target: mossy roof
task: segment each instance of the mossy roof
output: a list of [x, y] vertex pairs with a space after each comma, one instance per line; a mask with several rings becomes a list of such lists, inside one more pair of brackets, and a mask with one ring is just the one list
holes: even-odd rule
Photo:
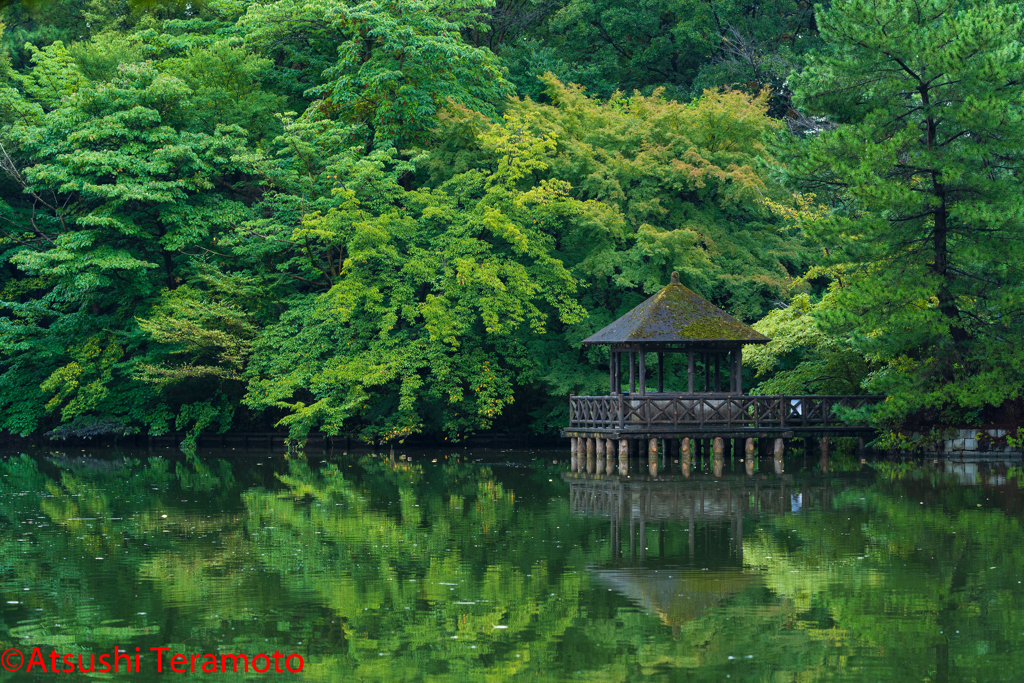
[[620, 344], [650, 342], [716, 342], [767, 343], [770, 339], [720, 309], [679, 283], [677, 274], [673, 272], [673, 281], [648, 299], [606, 327], [584, 340], [583, 344]]

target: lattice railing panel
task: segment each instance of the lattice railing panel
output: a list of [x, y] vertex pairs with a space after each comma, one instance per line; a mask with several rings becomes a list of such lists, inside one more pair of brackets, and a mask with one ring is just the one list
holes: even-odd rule
[[675, 426], [690, 427], [780, 428], [846, 426], [836, 412], [837, 408], [864, 408], [885, 399], [881, 396], [741, 396], [722, 394], [691, 395], [679, 394], [648, 394], [643, 395], [587, 396], [571, 396], [570, 401], [570, 428], [635, 428]]

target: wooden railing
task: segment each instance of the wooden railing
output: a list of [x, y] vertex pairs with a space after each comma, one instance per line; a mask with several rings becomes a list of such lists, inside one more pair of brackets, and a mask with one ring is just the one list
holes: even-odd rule
[[[782, 477], [749, 477], [745, 475], [733, 475], [724, 480], [709, 480], [698, 475], [692, 479], [656, 482], [621, 479], [617, 477], [598, 480], [569, 480], [569, 502], [571, 515], [625, 519], [640, 518], [648, 522], [670, 520], [685, 521], [692, 516], [698, 520], [718, 520], [762, 514], [786, 514], [792, 511], [791, 484]], [[797, 490], [802, 493], [801, 509], [830, 508], [830, 500], [854, 480], [835, 479], [824, 484], [799, 483]]]
[[570, 396], [570, 429], [638, 429], [679, 427], [748, 428], [769, 428], [773, 429], [856, 426], [845, 423], [835, 412], [836, 408], [860, 408], [873, 405], [883, 400], [885, 396], [840, 396], [814, 395], [738, 396], [734, 394], [649, 394], [642, 395]]

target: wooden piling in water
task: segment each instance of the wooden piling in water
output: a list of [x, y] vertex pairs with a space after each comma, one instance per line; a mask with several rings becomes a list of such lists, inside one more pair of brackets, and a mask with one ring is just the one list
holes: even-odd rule
[[713, 443], [713, 475], [720, 478], [723, 474], [724, 464], [724, 440], [720, 437], [715, 437]]

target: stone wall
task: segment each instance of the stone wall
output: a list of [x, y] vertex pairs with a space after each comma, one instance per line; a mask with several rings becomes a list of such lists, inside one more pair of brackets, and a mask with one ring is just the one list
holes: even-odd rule
[[923, 453], [930, 454], [957, 455], [969, 454], [974, 455], [991, 455], [1014, 454], [1019, 455], [1023, 452], [1021, 446], [1012, 447], [1006, 444], [1006, 438], [1010, 431], [1005, 429], [990, 429], [964, 428], [956, 430], [943, 441], [926, 447]]

